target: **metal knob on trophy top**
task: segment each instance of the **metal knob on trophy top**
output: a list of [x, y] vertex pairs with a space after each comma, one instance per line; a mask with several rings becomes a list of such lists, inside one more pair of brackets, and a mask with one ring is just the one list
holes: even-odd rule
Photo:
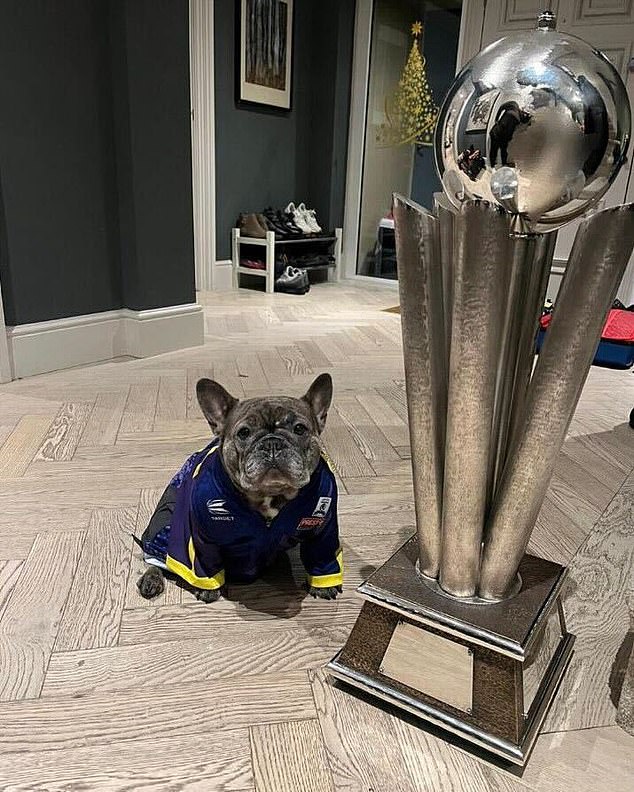
[[[567, 568], [525, 552], [600, 338], [603, 326], [634, 245], [634, 203], [596, 210], [624, 162], [630, 137], [630, 107], [623, 81], [608, 59], [581, 39], [557, 32], [553, 13], [541, 13], [535, 31], [512, 34], [486, 47], [458, 74], [441, 109], [435, 135], [436, 164], [444, 187], [432, 212], [399, 195], [393, 196], [417, 534], [357, 589], [366, 602], [346, 644], [328, 666], [331, 675], [518, 764], [524, 764], [571, 657], [575, 637], [567, 632], [561, 595]], [[557, 228], [582, 215], [543, 347], [535, 364], [535, 343], [554, 253]]]

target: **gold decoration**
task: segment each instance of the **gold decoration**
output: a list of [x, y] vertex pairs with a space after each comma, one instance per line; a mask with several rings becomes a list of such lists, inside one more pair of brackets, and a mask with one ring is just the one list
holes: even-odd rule
[[434, 102], [426, 76], [425, 59], [421, 52], [418, 39], [422, 34], [423, 26], [419, 20], [411, 25], [413, 40], [410, 52], [397, 87], [390, 101], [386, 96], [385, 109], [386, 123], [380, 125], [377, 135], [377, 142], [382, 146], [396, 146], [414, 143], [420, 146], [432, 146], [433, 134], [439, 111]]

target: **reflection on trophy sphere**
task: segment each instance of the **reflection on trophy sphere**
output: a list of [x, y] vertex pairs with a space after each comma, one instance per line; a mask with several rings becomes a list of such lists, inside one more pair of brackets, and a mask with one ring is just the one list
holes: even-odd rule
[[456, 205], [468, 197], [495, 202], [521, 218], [521, 226], [525, 231], [543, 232], [553, 230], [586, 212], [605, 193], [625, 160], [630, 134], [630, 108], [626, 90], [618, 73], [605, 56], [577, 37], [557, 32], [551, 12], [543, 12], [535, 30], [510, 35], [494, 43], [475, 56], [457, 76], [442, 107], [435, 134], [436, 163], [448, 198]]

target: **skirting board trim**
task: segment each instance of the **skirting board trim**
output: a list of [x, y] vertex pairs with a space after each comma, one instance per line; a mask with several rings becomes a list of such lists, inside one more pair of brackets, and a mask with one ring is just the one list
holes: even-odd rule
[[126, 356], [141, 358], [204, 344], [204, 318], [202, 306], [194, 303], [139, 311], [123, 309], [16, 326], [7, 328], [7, 339], [13, 379]]

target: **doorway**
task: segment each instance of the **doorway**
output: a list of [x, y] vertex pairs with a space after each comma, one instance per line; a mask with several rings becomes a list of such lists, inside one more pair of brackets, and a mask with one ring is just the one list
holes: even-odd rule
[[397, 280], [397, 271], [394, 240], [394, 225], [391, 215], [392, 193], [401, 193], [430, 208], [440, 185], [436, 172], [432, 143], [434, 122], [438, 108], [455, 75], [460, 31], [462, 0], [436, 0], [430, 3], [419, 0], [375, 0], [372, 11], [365, 119], [358, 237], [355, 274], [385, 280]]

